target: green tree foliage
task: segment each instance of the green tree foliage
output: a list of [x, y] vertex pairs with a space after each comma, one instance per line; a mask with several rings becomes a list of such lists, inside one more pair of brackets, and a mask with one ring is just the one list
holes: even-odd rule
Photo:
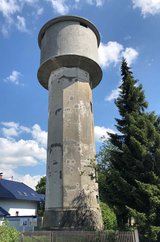
[[3, 242], [15, 242], [19, 241], [19, 238], [20, 234], [14, 227], [10, 227], [8, 223], [7, 222], [3, 222], [2, 226], [0, 226], [0, 241]]
[[37, 185], [36, 186], [36, 192], [40, 194], [45, 194], [46, 184], [46, 176], [45, 176], [41, 177], [41, 178]]
[[104, 230], [116, 230], [117, 228], [117, 221], [116, 216], [113, 210], [114, 209], [112, 209], [105, 203], [101, 202], [100, 204], [102, 215], [104, 227]]
[[[40, 180], [36, 186], [36, 192], [40, 194], [45, 194], [46, 186], [46, 176], [42, 176]], [[40, 202], [38, 206], [38, 214], [39, 216], [43, 216], [45, 208], [45, 202]]]
[[103, 146], [101, 152], [101, 160], [100, 164], [105, 168], [105, 175], [103, 171], [103, 179], [101, 179], [105, 185], [100, 193], [101, 196], [106, 199], [109, 204], [115, 209], [120, 227], [124, 228], [130, 216], [133, 216], [142, 234], [150, 241], [157, 240], [160, 229], [160, 148], [160, 122], [154, 113], [146, 113], [147, 103], [145, 100], [144, 92], [141, 85], [138, 85], [137, 81], [134, 78], [132, 73], [125, 60], [123, 60], [121, 68], [122, 82], [119, 96], [115, 102], [121, 117], [116, 118], [116, 127], [118, 131], [116, 134], [109, 134], [110, 136], [109, 142], [106, 142]]
[[110, 141], [106, 140], [107, 141], [104, 141], [96, 158], [97, 162], [97, 166], [96, 169], [98, 172], [98, 179], [99, 191], [100, 201], [104, 202], [105, 203], [108, 197], [106, 191], [107, 187], [106, 180], [106, 175], [110, 167], [110, 152], [112, 149], [116, 149], [116, 147], [111, 144]]

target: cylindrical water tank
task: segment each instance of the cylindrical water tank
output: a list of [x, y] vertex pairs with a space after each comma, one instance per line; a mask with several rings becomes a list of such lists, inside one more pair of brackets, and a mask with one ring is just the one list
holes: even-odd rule
[[75, 16], [62, 16], [51, 20], [44, 25], [40, 31], [38, 39], [39, 44], [41, 51], [41, 58], [40, 67], [38, 71], [38, 78], [40, 82], [44, 87], [48, 89], [48, 80], [51, 72], [62, 67], [78, 67], [83, 70], [88, 72], [90, 76], [90, 80], [92, 88], [96, 87], [101, 80], [102, 76], [102, 72], [98, 60], [98, 48], [100, 40], [99, 32], [93, 24], [87, 20], [83, 18]]

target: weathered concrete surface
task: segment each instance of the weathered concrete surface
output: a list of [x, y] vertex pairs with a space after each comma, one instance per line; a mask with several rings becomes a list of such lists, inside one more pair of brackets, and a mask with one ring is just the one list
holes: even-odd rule
[[47, 167], [46, 202], [44, 220], [44, 229], [71, 229], [94, 229], [98, 230], [102, 229], [102, 219], [99, 204], [98, 185], [96, 180], [95, 167], [95, 157], [94, 128], [92, 108], [92, 89], [101, 81], [102, 73], [98, 63], [98, 46], [100, 41], [99, 34], [95, 26], [88, 21], [79, 17], [71, 16], [62, 16], [48, 22], [41, 30], [39, 36], [39, 43], [41, 50], [41, 63], [38, 72], [38, 78], [40, 82], [49, 92], [49, 107], [48, 130]]
[[[75, 226], [76, 222], [79, 229], [85, 225], [92, 226], [98, 229], [102, 228], [102, 224], [99, 203], [98, 186], [96, 181], [95, 166], [95, 155], [94, 132], [92, 105], [92, 94], [89, 82], [89, 74], [86, 72], [78, 68], [65, 68], [65, 67], [51, 73], [49, 81], [49, 119], [47, 165], [46, 211], [44, 221], [44, 227], [66, 227], [70, 225]], [[82, 216], [84, 222], [80, 221]], [[68, 218], [66, 221], [66, 214]]]
[[86, 20], [81, 18], [77, 17], [66, 16], [57, 18], [50, 21], [42, 28], [39, 34], [39, 43], [41, 50], [41, 63], [40, 67], [38, 71], [38, 78], [43, 86], [48, 89], [48, 82], [51, 71], [55, 70], [61, 67], [78, 67], [88, 72], [92, 81], [92, 88], [98, 85], [102, 77], [102, 72], [99, 66], [98, 55], [99, 35], [97, 30], [93, 24]]

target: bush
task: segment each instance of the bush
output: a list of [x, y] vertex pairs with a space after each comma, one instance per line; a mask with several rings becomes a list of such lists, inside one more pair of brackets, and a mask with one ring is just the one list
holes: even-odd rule
[[105, 203], [101, 202], [100, 204], [102, 215], [104, 227], [104, 230], [116, 230], [117, 228], [117, 219], [115, 214], [113, 210]]
[[6, 221], [4, 222], [3, 223], [1, 227], [0, 225], [0, 241], [3, 242], [17, 242], [19, 239], [19, 235], [20, 235], [18, 231], [13, 227], [9, 226], [9, 225]]

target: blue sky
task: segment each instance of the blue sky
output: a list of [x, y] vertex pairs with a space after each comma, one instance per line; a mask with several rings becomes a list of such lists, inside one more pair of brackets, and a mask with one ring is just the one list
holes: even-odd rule
[[101, 146], [100, 136], [105, 135], [107, 139], [106, 130], [116, 132], [114, 119], [118, 114], [114, 101], [118, 94], [118, 86], [121, 80], [120, 71], [120, 64], [122, 57], [126, 58], [134, 73], [134, 77], [142, 83], [149, 106], [148, 110], [160, 114], [160, 100], [159, 96], [160, 84], [159, 74], [160, 70], [160, 0], [40, 0], [0, 0], [0, 52], [1, 56], [0, 77], [0, 172], [4, 172], [4, 178], [10, 179], [12, 175], [15, 180], [22, 181], [33, 187], [44, 173], [45, 175], [48, 105], [48, 93], [39, 83], [37, 79], [37, 71], [39, 66], [40, 56], [40, 52], [37, 41], [38, 33], [41, 27], [49, 20], [57, 16], [69, 14], [72, 15], [78, 15], [86, 18], [95, 24], [100, 32], [101, 42], [99, 49], [99, 56], [100, 64], [103, 70], [103, 78], [100, 84], [93, 91], [93, 100], [95, 131], [95, 137], [97, 149]]

